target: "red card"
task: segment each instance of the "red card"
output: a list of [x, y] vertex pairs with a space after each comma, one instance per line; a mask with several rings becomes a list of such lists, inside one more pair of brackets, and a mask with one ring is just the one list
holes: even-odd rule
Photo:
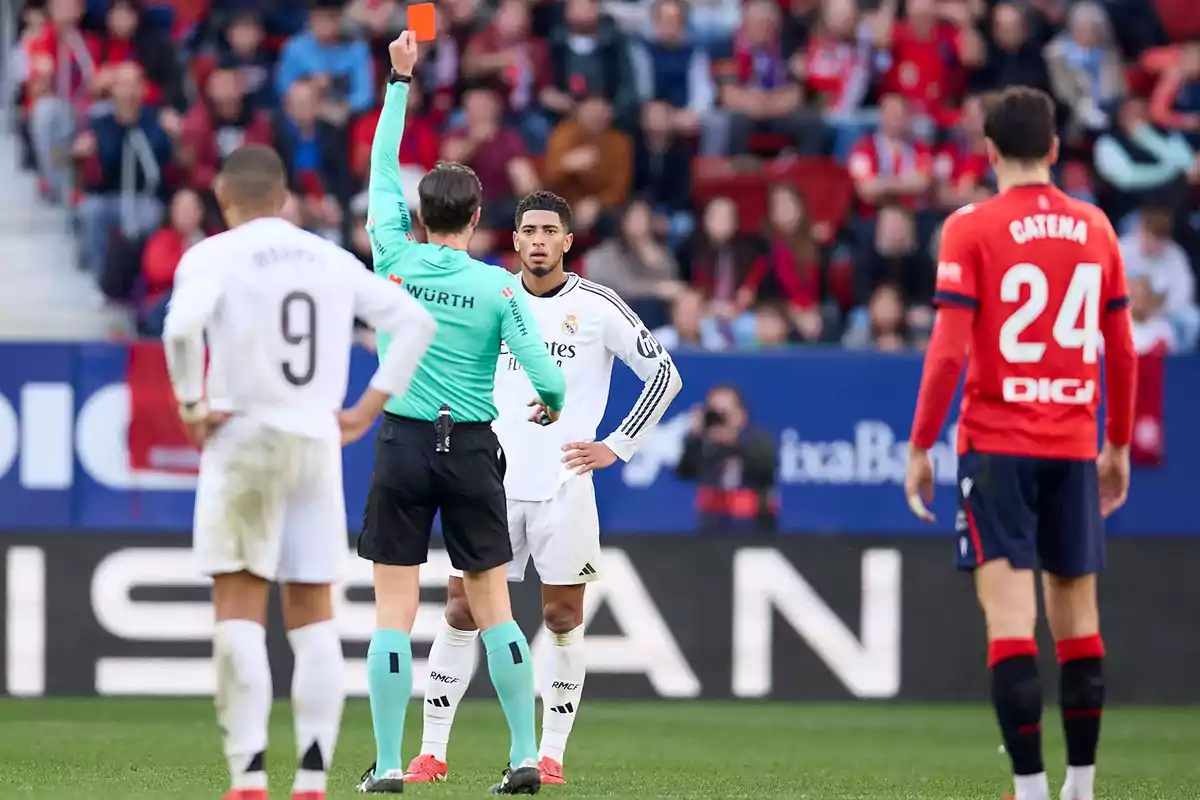
[[426, 42], [436, 40], [436, 22], [435, 7], [433, 3], [419, 3], [408, 6], [407, 13], [407, 28], [415, 35], [417, 42]]

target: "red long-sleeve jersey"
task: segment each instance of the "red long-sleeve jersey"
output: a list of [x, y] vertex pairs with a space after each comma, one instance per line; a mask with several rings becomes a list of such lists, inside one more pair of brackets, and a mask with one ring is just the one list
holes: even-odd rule
[[958, 450], [1064, 459], [1096, 458], [1101, 379], [1100, 360], [1103, 354], [1107, 386], [1107, 439], [1115, 445], [1128, 445], [1132, 435], [1136, 358], [1132, 339], [1124, 265], [1111, 223], [1097, 207], [1070, 197], [1047, 184], [1015, 187], [985, 202], [964, 207], [949, 218], [942, 232], [935, 301], [940, 309], [927, 353], [911, 438], [912, 445], [926, 449], [934, 444], [953, 396], [964, 361], [968, 363], [957, 436]]

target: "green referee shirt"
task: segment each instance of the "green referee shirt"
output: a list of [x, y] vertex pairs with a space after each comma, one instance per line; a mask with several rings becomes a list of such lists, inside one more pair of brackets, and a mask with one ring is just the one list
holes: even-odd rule
[[[416, 242], [411, 233], [411, 217], [402, 194], [398, 158], [409, 89], [405, 82], [389, 85], [372, 146], [367, 230], [373, 247], [375, 273], [401, 285], [429, 311], [438, 323], [437, 332], [404, 397], [393, 397], [384, 408], [392, 414], [433, 421], [443, 403], [449, 405], [456, 422], [490, 422], [498, 415], [493, 400], [494, 381], [502, 339], [527, 373], [542, 402], [556, 411], [563, 407], [566, 387], [562, 372], [549, 355], [515, 276], [503, 269], [474, 260], [466, 252], [439, 245]], [[378, 352], [381, 360], [390, 342], [387, 334], [378, 333]]]

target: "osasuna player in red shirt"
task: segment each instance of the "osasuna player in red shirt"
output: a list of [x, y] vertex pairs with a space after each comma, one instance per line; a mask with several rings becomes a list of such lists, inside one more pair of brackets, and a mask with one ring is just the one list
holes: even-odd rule
[[[1049, 800], [1041, 746], [1042, 697], [1034, 635], [1036, 620], [1035, 566], [1042, 568], [1047, 614], [1061, 666], [1060, 699], [1069, 765], [1061, 800], [1093, 800], [1094, 768], [1104, 690], [1095, 575], [1104, 564], [1103, 518], [1123, 504], [1127, 493], [1136, 359], [1132, 340], [1124, 269], [1111, 223], [1097, 208], [1064, 195], [1050, 184], [1050, 168], [1058, 156], [1052, 100], [1039, 90], [1012, 88], [991, 99], [986, 116], [987, 147], [1001, 193], [996, 197], [955, 212], [944, 226], [937, 278], [938, 315], [927, 355], [911, 438], [906, 490], [913, 513], [931, 522], [932, 472], [928, 452], [942, 426], [964, 362], [968, 365], [958, 431], [960, 513], [956, 522], [958, 566], [972, 572], [986, 620], [993, 703], [1014, 774], [1016, 800]], [[1104, 360], [1108, 395], [1105, 445], [1097, 460], [1101, 356]]]

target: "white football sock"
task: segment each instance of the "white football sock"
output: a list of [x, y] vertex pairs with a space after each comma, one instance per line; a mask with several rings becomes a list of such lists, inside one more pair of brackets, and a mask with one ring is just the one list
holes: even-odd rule
[[293, 791], [325, 791], [326, 775], [332, 763], [344, 705], [344, 658], [338, 629], [334, 620], [327, 620], [289, 631], [288, 636], [295, 658], [292, 686], [292, 700], [298, 759], [298, 765]]
[[1015, 800], [1049, 800], [1049, 787], [1046, 772], [1033, 775], [1014, 776]]
[[261, 760], [267, 746], [267, 732], [272, 700], [272, 685], [264, 628], [256, 622], [245, 620], [225, 620], [215, 624], [213, 649], [217, 675], [216, 705], [219, 725], [224, 733], [224, 751], [228, 761], [233, 789], [266, 788], [268, 779]]
[[1065, 783], [1061, 795], [1061, 800], [1094, 800], [1095, 765], [1089, 766], [1068, 766]]
[[446, 762], [449, 736], [455, 714], [469, 686], [476, 659], [478, 630], [464, 631], [443, 623], [431, 648], [428, 662], [429, 674], [426, 686], [421, 754], [430, 754], [441, 761]]
[[583, 625], [565, 633], [550, 632], [550, 663], [542, 696], [543, 704], [543, 727], [539, 758], [547, 758], [562, 763], [568, 738], [577, 715], [582, 693], [586, 670], [586, 658]]

